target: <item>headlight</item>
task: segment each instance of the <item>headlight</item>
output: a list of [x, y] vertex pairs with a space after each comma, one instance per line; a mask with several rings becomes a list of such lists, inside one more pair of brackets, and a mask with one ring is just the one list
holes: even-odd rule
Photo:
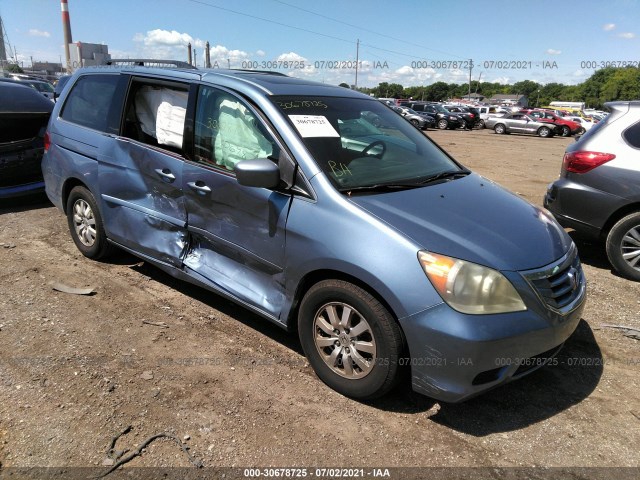
[[418, 258], [422, 267], [431, 282], [446, 303], [454, 309], [464, 314], [490, 314], [523, 311], [527, 309], [518, 293], [510, 282], [498, 271], [473, 263], [425, 251], [419, 251]]

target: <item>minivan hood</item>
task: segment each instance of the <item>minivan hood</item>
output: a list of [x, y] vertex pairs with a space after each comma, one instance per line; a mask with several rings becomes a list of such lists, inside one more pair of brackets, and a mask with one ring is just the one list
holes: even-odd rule
[[489, 180], [473, 173], [466, 177], [425, 187], [389, 193], [351, 196], [350, 200], [366, 211], [387, 223], [415, 242], [423, 249], [480, 264], [499, 270], [526, 270], [544, 266], [558, 259], [568, 251], [572, 241], [563, 229], [550, 215]]

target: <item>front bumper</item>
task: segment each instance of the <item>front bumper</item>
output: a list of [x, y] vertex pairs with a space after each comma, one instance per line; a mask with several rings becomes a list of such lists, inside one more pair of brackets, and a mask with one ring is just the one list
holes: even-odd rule
[[[414, 390], [440, 401], [457, 403], [528, 374], [549, 362], [575, 330], [581, 318], [586, 298], [586, 283], [577, 259], [572, 263], [563, 259], [565, 265], [577, 265], [574, 297], [565, 309], [552, 308], [543, 300], [524, 275], [515, 272], [505, 273], [521, 295], [527, 307], [528, 311], [490, 315], [468, 315], [457, 312], [444, 303], [400, 320], [409, 348], [410, 358], [406, 359], [411, 368], [412, 386]], [[539, 273], [535, 272], [528, 277], [534, 278]]]

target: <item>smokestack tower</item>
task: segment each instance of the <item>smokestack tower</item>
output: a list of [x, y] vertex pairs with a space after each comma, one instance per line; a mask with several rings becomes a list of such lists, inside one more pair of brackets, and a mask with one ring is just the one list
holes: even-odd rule
[[210, 45], [208, 41], [207, 40], [205, 47], [205, 68], [211, 68], [210, 53]]
[[69, 46], [72, 41], [68, 3], [68, 0], [61, 0], [61, 8], [62, 20], [64, 36], [64, 42], [66, 61], [66, 69], [68, 73], [72, 72], [71, 60], [70, 55], [70, 50]]
[[188, 63], [191, 65], [193, 65], [192, 58], [192, 52], [191, 43], [189, 42], [187, 47], [188, 49]]

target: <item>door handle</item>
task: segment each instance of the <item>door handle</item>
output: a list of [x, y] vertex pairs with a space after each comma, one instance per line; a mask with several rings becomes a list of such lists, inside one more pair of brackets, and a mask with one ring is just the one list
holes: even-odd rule
[[176, 178], [169, 169], [165, 168], [163, 169], [155, 169], [155, 172], [164, 179], [169, 182], [173, 182]]
[[204, 182], [200, 181], [196, 181], [198, 182], [188, 182], [187, 184], [191, 189], [203, 194], [211, 192], [211, 188], [207, 186]]

